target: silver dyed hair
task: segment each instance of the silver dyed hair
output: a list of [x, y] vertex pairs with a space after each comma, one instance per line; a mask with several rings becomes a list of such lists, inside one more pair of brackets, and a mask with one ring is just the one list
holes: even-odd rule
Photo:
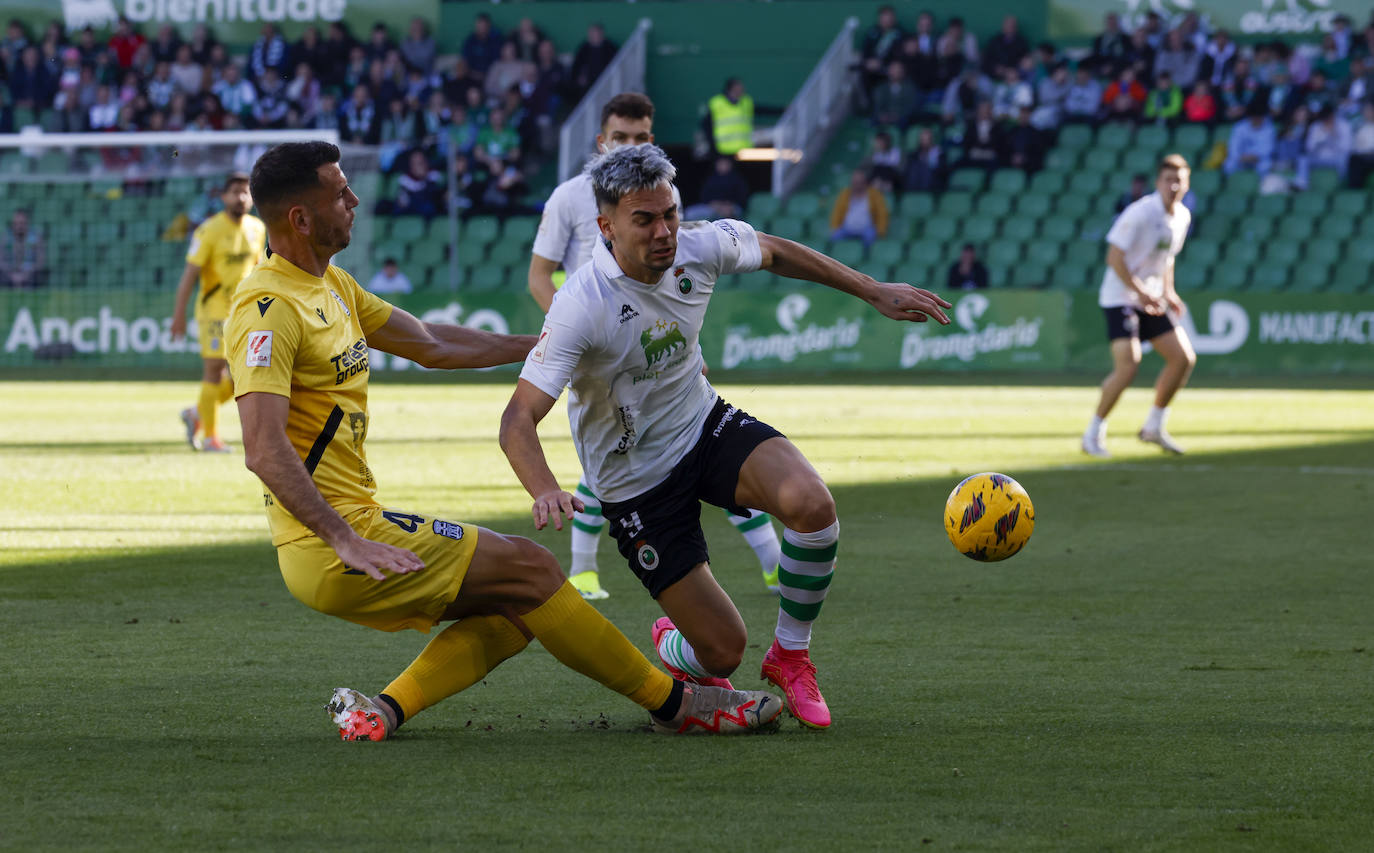
[[621, 146], [593, 158], [583, 170], [592, 178], [594, 194], [599, 207], [615, 207], [623, 196], [633, 192], [652, 189], [664, 181], [671, 183], [676, 175], [676, 169], [661, 148], [652, 144]]

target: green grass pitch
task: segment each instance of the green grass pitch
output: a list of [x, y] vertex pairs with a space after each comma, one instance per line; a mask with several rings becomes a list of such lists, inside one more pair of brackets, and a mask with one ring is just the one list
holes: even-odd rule
[[[789, 718], [775, 735], [730, 739], [670, 739], [647, 734], [641, 709], [560, 666], [536, 644], [469, 690], [420, 715], [388, 744], [340, 744], [321, 707], [334, 685], [377, 691], [421, 649], [425, 637], [376, 633], [308, 611], [288, 595], [276, 570], [256, 482], [236, 456], [196, 456], [181, 443], [176, 411], [193, 400], [192, 383], [1, 383], [0, 668], [3, 672], [0, 849], [181, 850], [518, 849], [545, 850], [1369, 850], [1374, 833], [1374, 393], [1351, 382], [1274, 390], [1221, 385], [1184, 391], [1169, 426], [1192, 452], [1176, 460], [1134, 440], [1150, 394], [1133, 388], [1112, 421], [1110, 462], [1083, 458], [1076, 441], [1096, 396], [1086, 379], [1017, 384], [951, 379], [813, 387], [725, 384], [725, 396], [788, 433], [829, 481], [841, 512], [841, 562], [812, 647], [836, 722], [829, 733], [804, 732]], [[566, 560], [566, 534], [533, 533], [526, 500], [495, 443], [508, 383], [374, 385], [370, 456], [383, 502], [533, 536]], [[989, 469], [1016, 476], [1036, 502], [1037, 532], [1025, 550], [1007, 563], [979, 565], [953, 551], [941, 527], [943, 500], [960, 477]], [[752, 640], [736, 683], [753, 686], [777, 610], [750, 552], [719, 511], [705, 511], [715, 570], [747, 619]], [[603, 542], [604, 612], [645, 652], [656, 607]], [[570, 488], [578, 474], [561, 405], [542, 430], [556, 470]]]

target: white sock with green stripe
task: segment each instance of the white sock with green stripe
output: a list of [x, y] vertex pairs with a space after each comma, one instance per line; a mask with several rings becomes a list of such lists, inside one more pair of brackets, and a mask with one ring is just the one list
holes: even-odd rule
[[661, 635], [657, 649], [660, 659], [666, 663], [692, 676], [702, 678], [711, 677], [710, 673], [706, 672], [698, 660], [694, 650], [679, 630], [671, 629]]
[[780, 606], [775, 636], [780, 646], [786, 649], [805, 649], [809, 647], [812, 625], [818, 615], [832, 580], [837, 550], [839, 526], [837, 521], [822, 530], [803, 534], [784, 527], [779, 567]]
[[741, 516], [726, 512], [728, 518], [755, 552], [765, 576], [771, 576], [776, 569], [780, 558], [780, 544], [770, 516], [766, 513], [751, 509], [749, 515]]
[[579, 481], [575, 494], [585, 503], [585, 509], [574, 514], [570, 539], [572, 560], [569, 572], [570, 576], [584, 572], [597, 570], [596, 554], [600, 538], [605, 526], [605, 522], [600, 503], [583, 481]]

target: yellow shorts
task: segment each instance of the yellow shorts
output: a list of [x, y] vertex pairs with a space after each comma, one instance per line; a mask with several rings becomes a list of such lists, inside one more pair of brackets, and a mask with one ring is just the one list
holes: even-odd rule
[[345, 515], [345, 520], [364, 538], [408, 549], [421, 559], [426, 567], [418, 572], [395, 575], [388, 573], [385, 581], [376, 581], [360, 570], [346, 567], [331, 548], [317, 537], [311, 536], [278, 546], [279, 565], [286, 586], [297, 599], [315, 610], [379, 630], [398, 631], [408, 628], [428, 633], [456, 597], [477, 547], [478, 527], [397, 510], [370, 507]]
[[222, 317], [213, 319], [197, 317], [200, 351], [203, 359], [225, 359], [227, 355], [224, 339], [224, 326], [227, 319]]

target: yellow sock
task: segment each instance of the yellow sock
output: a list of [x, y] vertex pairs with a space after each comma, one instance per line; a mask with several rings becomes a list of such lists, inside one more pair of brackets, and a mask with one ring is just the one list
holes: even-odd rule
[[651, 711], [662, 707], [672, 690], [672, 679], [649, 662], [616, 627], [583, 599], [573, 586], [566, 582], [549, 600], [520, 618], [547, 650], [564, 665], [593, 679]]
[[226, 374], [221, 380], [218, 386], [218, 402], [222, 404], [227, 402], [234, 398], [234, 387], [232, 379]]
[[219, 385], [202, 382], [200, 394], [197, 407], [203, 434], [206, 438], [218, 437]]
[[504, 660], [521, 651], [529, 642], [511, 622], [500, 616], [486, 615], [464, 618], [450, 625], [433, 638], [410, 666], [382, 691], [399, 704], [406, 719], [477, 682]]

